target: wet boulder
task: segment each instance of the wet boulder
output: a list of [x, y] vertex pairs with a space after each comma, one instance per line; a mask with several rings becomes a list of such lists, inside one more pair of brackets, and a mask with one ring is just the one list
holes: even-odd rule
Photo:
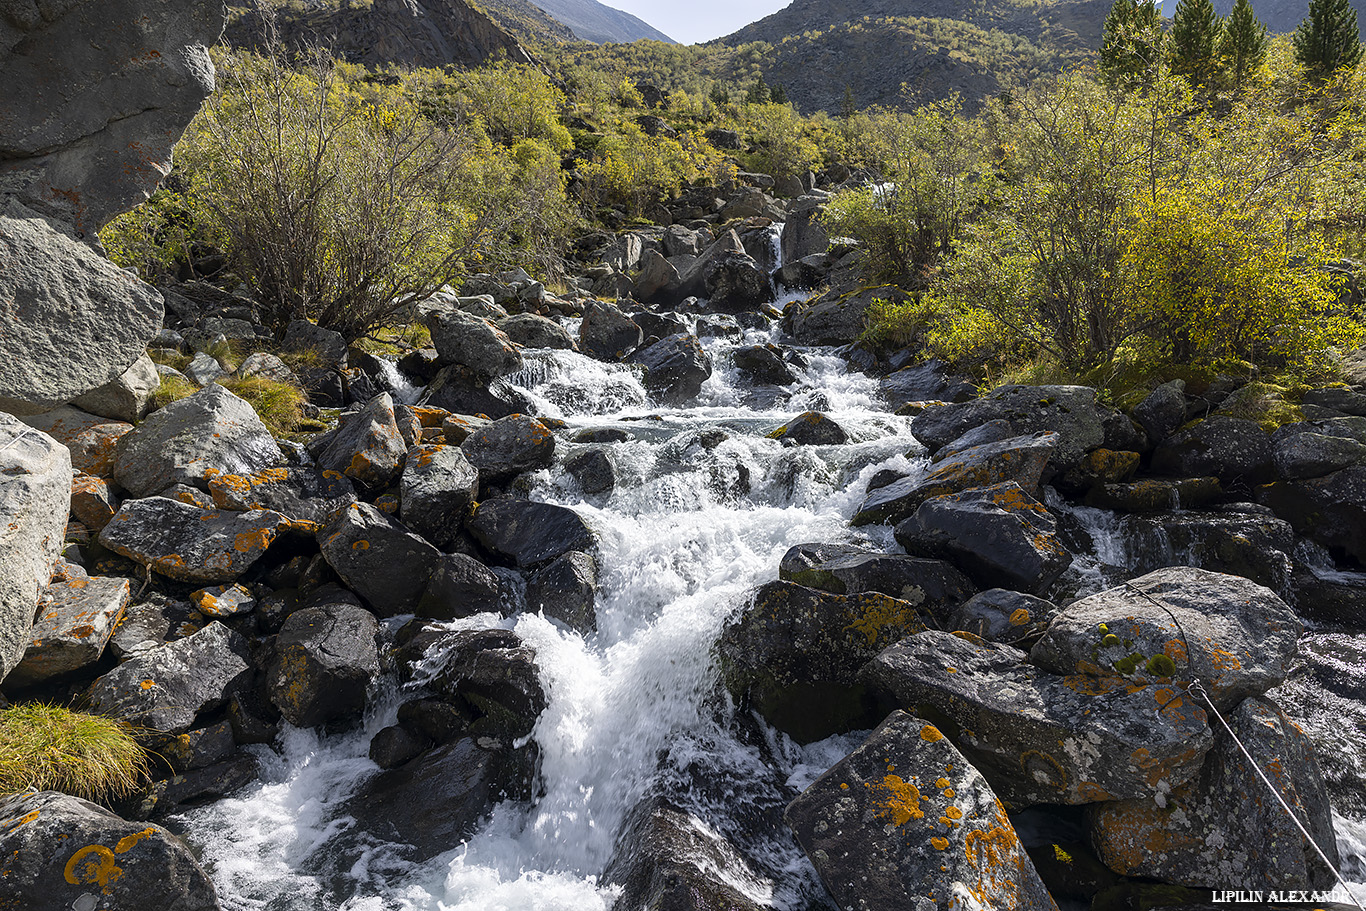
[[1165, 665], [1169, 676], [1203, 682], [1220, 708], [1227, 710], [1246, 697], [1258, 695], [1284, 681], [1303, 627], [1289, 606], [1272, 591], [1246, 579], [1189, 567], [1168, 567], [1078, 601], [1061, 610], [1029, 655], [1032, 663], [1055, 674], [1105, 674]]
[[1185, 422], [1187, 406], [1184, 380], [1177, 379], [1157, 387], [1144, 398], [1133, 410], [1133, 417], [1142, 427], [1152, 445], [1160, 444], [1173, 434]]
[[577, 350], [577, 346], [571, 335], [558, 323], [546, 317], [529, 313], [522, 313], [499, 319], [496, 323], [497, 328], [506, 334], [511, 341], [526, 348], [534, 348], [564, 350]]
[[1218, 479], [1213, 477], [1175, 479], [1143, 478], [1135, 481], [1097, 484], [1088, 490], [1084, 498], [1085, 505], [1095, 507], [1133, 513], [1160, 513], [1174, 510], [1198, 508], [1223, 497], [1223, 489]]
[[735, 366], [747, 374], [755, 381], [761, 383], [784, 386], [797, 382], [798, 378], [796, 374], [783, 358], [781, 351], [775, 344], [738, 347], [731, 353]]
[[198, 392], [172, 403], [146, 417], [136, 429], [122, 437], [117, 443], [113, 476], [123, 488], [136, 497], [152, 496], [177, 483], [200, 487], [217, 474], [247, 474], [284, 464], [285, 456], [250, 404], [216, 383]]
[[828, 415], [818, 411], [807, 411], [778, 428], [769, 435], [773, 438], [779, 440], [786, 445], [841, 445], [849, 441], [848, 433]]
[[310, 443], [309, 447], [320, 469], [338, 472], [355, 481], [372, 488], [383, 488], [393, 481], [402, 470], [407, 447], [397, 422], [393, 399], [387, 392], [371, 398], [360, 410], [344, 416], [336, 429]]
[[645, 366], [644, 386], [660, 401], [667, 404], [682, 404], [696, 398], [703, 384], [712, 374], [712, 361], [695, 336], [682, 333], [668, 336], [655, 343], [637, 351], [630, 358], [631, 362]]
[[328, 604], [295, 611], [285, 620], [270, 649], [270, 659], [265, 668], [265, 684], [271, 701], [287, 721], [299, 727], [311, 727], [339, 719], [359, 716], [364, 709], [367, 686], [379, 673], [376, 618], [370, 612], [350, 604]]
[[807, 545], [798, 545], [787, 552], [780, 566], [779, 579], [841, 595], [877, 592], [908, 603], [932, 617], [941, 618], [974, 594], [976, 589], [962, 573], [944, 561], [894, 554], [871, 553], [854, 547], [845, 552], [821, 553], [822, 547], [813, 550]]
[[1057, 536], [1057, 524], [1051, 514], [1013, 481], [957, 494], [942, 496], [925, 501], [912, 516], [895, 527], [895, 538], [911, 554], [946, 559], [958, 566], [978, 585], [1003, 587], [1034, 593], [1045, 591], [1071, 563], [1072, 555]]
[[128, 821], [91, 802], [53, 791], [26, 791], [0, 799], [0, 906], [37, 911], [71, 911], [77, 909], [128, 911], [156, 908], [178, 911], [220, 911], [213, 884], [186, 843], [159, 825]]
[[5, 571], [0, 574], [0, 681], [16, 667], [30, 643], [30, 633], [41, 594], [51, 580], [53, 564], [61, 550], [71, 500], [73, 476], [69, 451], [51, 437], [33, 429], [10, 416], [0, 412], [0, 553], [5, 554]]
[[1274, 480], [1276, 475], [1271, 439], [1256, 421], [1219, 415], [1214, 415], [1172, 435], [1162, 442], [1153, 453], [1151, 470], [1156, 474], [1178, 477], [1215, 476], [1226, 485], [1235, 482], [1250, 485], [1265, 483]]
[[[1198, 777], [1157, 801], [1151, 798], [1098, 803], [1090, 812], [1091, 839], [1104, 863], [1119, 873], [1197, 888], [1222, 889], [1232, 884], [1249, 890], [1327, 889], [1336, 883], [1332, 871], [1326, 869], [1221, 724], [1216, 724], [1213, 744]], [[1264, 698], [1249, 698], [1232, 711], [1228, 723], [1282, 799], [1288, 803], [1336, 868], [1339, 860], [1329, 801], [1313, 748], [1305, 734], [1276, 704]]]
[[250, 686], [253, 675], [249, 648], [245, 639], [218, 622], [213, 622], [194, 634], [134, 656], [95, 681], [88, 692], [91, 708], [97, 712], [111, 715], [156, 732], [176, 734], [193, 728], [197, 715], [224, 706], [233, 694]]
[[111, 381], [76, 398], [72, 403], [75, 407], [88, 413], [114, 420], [132, 423], [140, 420], [153, 409], [154, 396], [160, 385], [160, 378], [154, 362], [145, 354], [136, 360], [123, 374]]
[[819, 297], [811, 301], [794, 303], [784, 311], [783, 327], [800, 345], [845, 345], [854, 343], [866, 328], [866, 312], [875, 300], [888, 297], [884, 288], [856, 292], [839, 296], [832, 295]]
[[206, 510], [164, 497], [151, 497], [126, 502], [100, 533], [100, 544], [173, 580], [195, 583], [221, 583], [235, 580], [263, 555], [279, 533], [290, 525], [289, 520], [280, 514], [264, 510], [241, 512]]
[[117, 443], [125, 435], [133, 430], [133, 424], [97, 417], [70, 406], [64, 406], [53, 411], [21, 418], [27, 425], [47, 434], [68, 448], [73, 469], [102, 478], [112, 478]]
[[618, 834], [614, 851], [601, 880], [606, 884], [621, 887], [621, 894], [613, 906], [614, 911], [633, 911], [640, 908], [666, 908], [672, 911], [759, 911], [768, 906], [751, 895], [764, 895], [767, 887], [726, 839], [661, 797], [643, 799], [629, 812]]
[[409, 449], [400, 482], [400, 515], [405, 525], [442, 549], [450, 549], [457, 542], [462, 524], [478, 493], [479, 472], [458, 446], [434, 443], [415, 446]]
[[438, 364], [443, 367], [455, 364], [467, 367], [477, 376], [487, 379], [497, 378], [521, 369], [524, 363], [517, 347], [505, 332], [488, 320], [459, 310], [444, 309], [429, 311], [426, 320], [438, 358]]
[[486, 549], [522, 568], [538, 566], [570, 551], [592, 551], [596, 549], [596, 535], [579, 513], [566, 507], [511, 498], [481, 501], [467, 523], [467, 528]]
[[626, 313], [614, 305], [598, 300], [592, 300], [586, 306], [580, 327], [578, 343], [580, 351], [600, 360], [617, 361], [630, 354], [644, 342], [643, 331]]
[[208, 488], [214, 504], [218, 509], [244, 511], [263, 509], [278, 513], [298, 522], [322, 523], [333, 512], [356, 499], [355, 489], [350, 479], [336, 471], [320, 469], [315, 466], [291, 466], [284, 468], [271, 468], [245, 475], [229, 474], [216, 475], [208, 480]]
[[1354, 439], [1309, 432], [1273, 436], [1273, 460], [1278, 474], [1281, 479], [1290, 481], [1321, 477], [1342, 469], [1366, 463], [1366, 444]]
[[417, 607], [419, 616], [440, 620], [452, 620], [485, 612], [504, 613], [503, 585], [494, 572], [465, 553], [440, 554]]
[[114, 629], [121, 619], [130, 599], [130, 580], [114, 577], [95, 576], [74, 579], [51, 585], [40, 599], [30, 641], [22, 660], [6, 679], [7, 683], [18, 686], [34, 684], [88, 667], [99, 660]]
[[1079, 464], [1068, 470], [1055, 480], [1055, 486], [1069, 494], [1083, 493], [1095, 487], [1106, 484], [1120, 484], [1130, 481], [1140, 466], [1141, 458], [1140, 453], [1131, 450], [1117, 451], [1102, 447], [1086, 454]]
[[896, 704], [935, 720], [1005, 801], [1015, 808], [1036, 804], [1075, 804], [1149, 796], [1194, 779], [1212, 739], [1205, 712], [1163, 678], [1145, 682], [1118, 677], [1056, 676], [1025, 662], [1023, 651], [963, 634], [927, 631], [906, 638], [880, 653], [860, 674], [861, 681], [894, 699]]
[[1298, 533], [1332, 550], [1339, 550], [1359, 562], [1366, 562], [1366, 464], [1342, 469], [1320, 477], [1294, 481], [1281, 481], [1262, 487], [1257, 493], [1258, 502], [1271, 508], [1277, 515], [1290, 523]]
[[840, 596], [787, 582], [772, 582], [758, 588], [748, 608], [724, 629], [717, 645], [723, 681], [737, 700], [754, 708], [771, 724], [803, 744], [864, 726], [877, 718], [880, 707], [857, 678], [858, 670], [886, 646], [925, 627], [925, 619], [913, 604], [874, 592]]
[[535, 406], [525, 395], [504, 380], [481, 381], [467, 368], [456, 365], [440, 369], [424, 391], [417, 404], [422, 407], [439, 408], [455, 414], [484, 416], [492, 420], [515, 414], [535, 414]]
[[649, 250], [642, 256], [639, 273], [635, 276], [635, 296], [641, 301], [647, 303], [672, 304], [681, 299], [681, 277], [676, 267], [663, 255], [657, 251]]
[[156, 744], [157, 755], [174, 771], [180, 773], [207, 768], [229, 759], [237, 750], [230, 721], [222, 720], [210, 725], [185, 732], [176, 736], [159, 740]]
[[681, 276], [685, 288], [689, 287], [689, 281], [698, 276], [702, 278], [704, 295], [714, 307], [755, 308], [774, 300], [774, 291], [769, 276], [752, 257], [743, 252], [728, 252], [716, 258], [703, 257], [689, 272]]
[[1054, 471], [1063, 471], [1079, 463], [1084, 454], [1105, 444], [1105, 422], [1112, 412], [1097, 402], [1095, 389], [1083, 386], [1035, 386], [1008, 385], [997, 388], [982, 398], [958, 404], [931, 406], [916, 416], [912, 428], [913, 435], [933, 452], [950, 443], [972, 428], [993, 420], [1005, 419], [1021, 434], [1051, 431], [1058, 434], [1057, 446], [1048, 464]]
[[318, 541], [323, 557], [350, 589], [360, 595], [379, 616], [386, 617], [415, 612], [441, 556], [435, 547], [375, 507], [365, 503], [354, 503], [343, 510], [339, 510], [318, 533]]
[[567, 458], [564, 463], [564, 468], [576, 480], [583, 491], [588, 494], [600, 494], [609, 493], [614, 489], [616, 482], [616, 464], [610, 453], [605, 448], [596, 446], [579, 451]]
[[1031, 496], [1037, 496], [1042, 475], [1059, 442], [1059, 435], [1050, 431], [969, 446], [934, 462], [925, 475], [907, 477], [870, 492], [851, 521], [852, 525], [881, 523], [896, 524], [910, 517], [927, 500], [972, 489], [1013, 482]]
[[1057, 909], [1000, 802], [987, 781], [936, 727], [905, 712], [889, 715], [871, 736], [788, 805], [784, 818], [840, 908], [914, 908], [920, 911], [953, 911], [965, 907], [1050, 911]]
[[1129, 524], [1130, 570], [1135, 573], [1146, 573], [1166, 566], [1187, 565], [1246, 578], [1282, 594], [1290, 589], [1293, 572], [1296, 538], [1290, 525], [1281, 519], [1254, 511], [1259, 507], [1247, 505], [1249, 511], [1183, 512], [1131, 518]]
[[473, 735], [497, 737], [509, 741], [529, 736], [547, 702], [535, 661], [536, 653], [514, 633], [505, 630], [485, 629], [481, 630], [459, 630], [442, 635], [434, 646], [443, 664], [430, 683], [431, 689], [455, 706], [467, 721], [468, 729]]
[[553, 434], [538, 420], [520, 415], [513, 415], [496, 420], [470, 433], [459, 447], [468, 461], [478, 472], [479, 480], [484, 483], [501, 483], [524, 472], [548, 468], [553, 462], [556, 444]]
[[1040, 636], [1058, 610], [1056, 605], [1047, 600], [1019, 592], [996, 588], [976, 594], [959, 606], [950, 616], [945, 628], [951, 630], [966, 631], [988, 641], [1012, 645]]
[[540, 612], [580, 632], [589, 633], [596, 629], [595, 601], [598, 581], [598, 563], [591, 554], [573, 551], [561, 555], [527, 577], [526, 590], [527, 611]]

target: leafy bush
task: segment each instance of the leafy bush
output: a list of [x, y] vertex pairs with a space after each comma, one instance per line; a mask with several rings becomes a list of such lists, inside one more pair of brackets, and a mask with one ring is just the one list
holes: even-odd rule
[[0, 709], [0, 794], [8, 794], [32, 787], [42, 790], [54, 790], [91, 800], [102, 800], [126, 795], [134, 791], [149, 771], [146, 753], [136, 742], [128, 725], [115, 719], [72, 711], [62, 707], [40, 703], [24, 703]]
[[651, 205], [678, 194], [686, 183], [717, 174], [722, 165], [721, 156], [699, 133], [683, 133], [676, 139], [663, 136], [649, 137], [635, 123], [625, 122], [617, 130], [599, 139], [593, 159], [579, 168], [585, 187], [585, 199], [591, 205], [619, 205], [632, 215], [638, 215]]

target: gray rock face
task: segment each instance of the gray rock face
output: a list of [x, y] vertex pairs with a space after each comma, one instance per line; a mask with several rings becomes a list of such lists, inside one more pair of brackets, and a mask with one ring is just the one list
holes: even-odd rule
[[364, 710], [366, 690], [370, 682], [380, 672], [376, 641], [378, 625], [373, 613], [349, 604], [328, 604], [296, 611], [285, 620], [273, 644], [271, 658], [266, 667], [265, 683], [272, 702], [289, 723], [302, 727], [311, 727], [340, 718], [357, 716]]
[[635, 278], [635, 296], [641, 301], [647, 303], [673, 303], [681, 299], [681, 278], [677, 269], [660, 253], [651, 249], [642, 256], [640, 272]]
[[585, 493], [598, 494], [610, 492], [615, 486], [617, 471], [615, 461], [608, 450], [595, 446], [580, 451], [567, 458], [564, 463], [565, 470], [573, 476]]
[[644, 340], [643, 331], [627, 314], [615, 306], [606, 302], [594, 300], [587, 305], [580, 327], [578, 343], [581, 351], [597, 359], [609, 361], [620, 360], [634, 351]]
[[527, 581], [526, 599], [528, 612], [542, 612], [547, 616], [561, 621], [573, 629], [586, 633], [596, 630], [595, 600], [598, 576], [597, 562], [591, 554], [571, 551], [562, 555], [530, 575]]
[[51, 580], [53, 564], [61, 550], [69, 508], [73, 475], [68, 450], [47, 435], [33, 429], [10, 416], [0, 412], [0, 553], [5, 554], [5, 571], [0, 574], [0, 681], [16, 667], [30, 643], [32, 625], [40, 596]]
[[415, 612], [441, 555], [435, 547], [370, 504], [357, 502], [338, 512], [318, 533], [320, 549], [327, 562], [349, 588], [361, 596], [382, 617]]
[[[1127, 876], [1144, 876], [1196, 888], [1221, 888], [1233, 881], [1249, 889], [1328, 889], [1336, 882], [1259, 779], [1223, 727], [1215, 723], [1214, 743], [1197, 778], [1166, 796], [1163, 807], [1150, 799], [1100, 803], [1089, 812], [1092, 840], [1105, 864]], [[1328, 797], [1313, 748], [1305, 734], [1269, 699], [1251, 698], [1241, 702], [1228, 722], [1283, 799], [1291, 806], [1335, 867], [1339, 861]]]
[[1057, 911], [1053, 901], [997, 797], [985, 779], [933, 725], [902, 711], [891, 714], [860, 747], [832, 768], [786, 808], [785, 818], [832, 896], [841, 908], [947, 910], [967, 907], [1014, 909], [1018, 911]]
[[438, 408], [460, 415], [482, 415], [495, 419], [516, 414], [535, 414], [536, 410], [530, 399], [502, 379], [481, 383], [468, 368], [455, 365], [440, 369], [419, 400], [418, 405]]
[[1110, 411], [1097, 403], [1095, 389], [1083, 386], [1032, 386], [1006, 385], [998, 388], [983, 398], [967, 402], [928, 408], [914, 419], [912, 433], [932, 451], [943, 447], [973, 428], [992, 420], [1005, 419], [1020, 433], [1055, 432], [1059, 434], [1058, 446], [1049, 464], [1058, 471], [1078, 465], [1085, 453], [1105, 444], [1105, 423]]
[[1130, 572], [1145, 573], [1168, 566], [1186, 565], [1245, 578], [1283, 594], [1289, 591], [1294, 567], [1293, 554], [1297, 539], [1289, 523], [1273, 516], [1252, 512], [1183, 512], [1131, 518]]
[[[7, 301], [6, 331], [0, 338], [0, 409], [19, 415], [43, 413], [119, 378], [145, 353], [146, 343], [158, 332], [163, 314], [161, 295], [134, 276], [122, 270], [68, 233], [69, 229], [0, 195], [0, 300]], [[4, 130], [8, 128], [3, 109], [17, 97], [46, 97], [32, 88], [39, 83], [3, 78], [3, 85], [29, 85], [29, 91], [9, 92], [0, 102], [0, 190], [6, 177]], [[0, 76], [13, 60], [32, 60], [25, 54], [0, 58]], [[5, 21], [0, 20], [0, 47], [5, 47]]]
[[11, 684], [29, 685], [86, 667], [98, 661], [116, 625], [121, 619], [130, 597], [129, 580], [121, 578], [95, 576], [70, 580], [50, 586], [41, 599], [30, 642], [23, 659], [7, 679]]
[[785, 554], [779, 569], [780, 579], [838, 594], [878, 592], [908, 603], [936, 618], [946, 617], [951, 610], [973, 595], [975, 589], [963, 574], [943, 561], [902, 555], [865, 552], [856, 548], [829, 553], [827, 545], [797, 545]]
[[168, 911], [220, 911], [214, 887], [188, 846], [164, 827], [126, 820], [93, 803], [53, 791], [18, 793], [0, 801], [0, 905], [32, 911], [70, 911], [81, 908], [135, 911], [152, 908]]
[[965, 631], [989, 641], [1010, 644], [1040, 635], [1057, 611], [1057, 606], [1047, 600], [1022, 593], [996, 588], [974, 595], [952, 613], [945, 628], [951, 630]]
[[110, 714], [161, 733], [176, 734], [193, 728], [196, 714], [223, 706], [233, 694], [250, 684], [252, 673], [247, 641], [220, 623], [214, 622], [194, 634], [131, 658], [93, 683], [88, 694], [94, 711]]
[[[1138, 653], [1140, 669], [1152, 656], [1166, 655], [1179, 679], [1202, 681], [1220, 708], [1229, 709], [1244, 698], [1260, 694], [1284, 681], [1302, 626], [1290, 608], [1273, 592], [1246, 579], [1188, 567], [1169, 567], [1073, 603], [1055, 617], [1043, 639], [1031, 650], [1030, 662], [1058, 674], [1114, 674], [1114, 664]], [[1107, 645], [1101, 625], [1116, 639]]]
[[400, 515], [406, 525], [443, 549], [449, 549], [456, 541], [465, 516], [473, 504], [478, 491], [479, 473], [458, 447], [442, 444], [423, 444], [409, 449], [400, 483]]
[[1029, 496], [1036, 496], [1044, 469], [1059, 444], [1059, 435], [1051, 431], [969, 446], [935, 462], [924, 477], [908, 477], [870, 492], [851, 521], [853, 525], [880, 523], [895, 524], [909, 518], [925, 501], [935, 497], [1008, 482], [1016, 482]]
[[397, 423], [392, 397], [386, 392], [373, 397], [361, 410], [346, 417], [335, 431], [311, 444], [319, 467], [341, 473], [363, 484], [383, 488], [401, 472], [407, 448]]
[[438, 353], [438, 365], [443, 366], [457, 364], [466, 366], [481, 378], [493, 379], [521, 369], [524, 364], [516, 346], [504, 332], [488, 320], [454, 309], [433, 310], [428, 314], [426, 322], [431, 331], [433, 343]]
[[1234, 481], [1258, 485], [1275, 479], [1271, 440], [1256, 421], [1215, 415], [1169, 437], [1154, 451], [1151, 468], [1155, 473], [1181, 477], [1213, 475], [1226, 484]]
[[1273, 459], [1278, 475], [1285, 480], [1300, 480], [1325, 476], [1341, 469], [1366, 463], [1366, 443], [1350, 438], [1306, 431], [1301, 433], [1277, 434], [1273, 436]]
[[455, 553], [440, 555], [418, 607], [418, 615], [439, 620], [450, 620], [484, 612], [502, 613], [504, 609], [502, 584], [495, 573], [475, 559], [464, 554]]
[[829, 248], [830, 239], [819, 219], [828, 199], [825, 195], [816, 196], [802, 196], [794, 201], [784, 224], [781, 240], [782, 257], [785, 262], [794, 262], [810, 255], [823, 253]]
[[1213, 739], [1204, 711], [1171, 687], [1160, 683], [1136, 684], [1120, 677], [1054, 676], [1026, 663], [1023, 651], [945, 632], [927, 631], [906, 638], [880, 653], [859, 675], [864, 682], [892, 696], [902, 707], [920, 707], [952, 721], [951, 738], [1003, 799], [1015, 808], [1040, 803], [1082, 804], [1102, 800], [1148, 797], [1156, 791], [1167, 791], [1194, 778]]
[[467, 524], [468, 529], [480, 543], [494, 553], [522, 568], [537, 566], [570, 551], [591, 551], [596, 549], [596, 538], [591, 528], [576, 511], [556, 505], [509, 498], [483, 501], [475, 510]]
[[460, 448], [483, 482], [498, 482], [507, 480], [523, 472], [545, 468], [552, 464], [556, 447], [555, 437], [539, 420], [519, 415], [513, 415], [496, 420], [473, 432], [461, 443]]
[[719, 908], [728, 911], [760, 911], [764, 907], [732, 884], [752, 884], [754, 892], [762, 892], [761, 881], [729, 842], [700, 825], [691, 815], [656, 797], [643, 800], [629, 813], [618, 834], [613, 856], [603, 874], [603, 883], [622, 886], [622, 893], [612, 909], [664, 908], [694, 911]]
[[730, 252], [715, 260], [707, 260], [704, 256], [702, 271], [705, 295], [714, 306], [734, 308], [756, 308], [774, 299], [774, 291], [768, 275], [751, 256], [741, 252]]
[[355, 489], [350, 480], [337, 472], [310, 467], [291, 466], [287, 468], [273, 468], [242, 475], [228, 474], [216, 475], [209, 479], [208, 486], [214, 505], [219, 509], [242, 511], [262, 509], [278, 513], [297, 522], [325, 522], [332, 512], [356, 499]]
[[783, 359], [780, 348], [773, 345], [755, 345], [735, 349], [732, 354], [735, 366], [749, 374], [756, 382], [785, 386], [796, 382], [798, 378], [794, 371]]
[[460, 710], [469, 723], [469, 730], [476, 735], [512, 739], [525, 737], [531, 733], [540, 714], [546, 708], [546, 698], [535, 661], [535, 651], [514, 633], [503, 630], [459, 630], [441, 636], [436, 646], [444, 660], [443, 667], [432, 679], [432, 688]]
[[148, 356], [142, 355], [118, 378], [76, 398], [73, 403], [77, 408], [94, 415], [131, 423], [138, 421], [152, 409], [154, 395], [160, 385], [160, 376], [156, 369], [156, 365]]
[[680, 404], [696, 398], [703, 384], [712, 374], [712, 361], [695, 336], [687, 334], [673, 334], [639, 351], [632, 356], [631, 361], [646, 367], [645, 386], [659, 400], [667, 404]]
[[0, 24], [0, 84], [27, 87], [27, 91], [7, 93], [0, 101], [0, 190], [54, 211], [90, 236], [116, 215], [144, 201], [170, 169], [172, 147], [214, 87], [214, 69], [208, 51], [223, 31], [225, 11], [220, 3], [114, 1], [94, 7], [74, 2], [9, 5]]
[[785, 330], [802, 345], [841, 345], [853, 343], [865, 328], [865, 313], [874, 300], [889, 296], [885, 291], [862, 291], [838, 297], [819, 298], [812, 302], [794, 304], [786, 310], [783, 323]]
[[1187, 402], [1184, 394], [1185, 382], [1179, 379], [1156, 387], [1133, 411], [1133, 416], [1144, 429], [1151, 443], [1156, 444], [1160, 443], [1173, 434], [1185, 420]]
[[859, 669], [885, 647], [910, 634], [925, 629], [925, 620], [913, 604], [876, 593], [837, 595], [786, 582], [772, 582], [757, 589], [751, 606], [724, 630], [717, 644], [724, 683], [737, 700], [745, 700], [773, 725], [800, 742], [810, 742], [866, 725], [879, 709], [857, 677]]
[[566, 350], [576, 350], [577, 346], [567, 330], [551, 319], [535, 314], [523, 313], [499, 319], [496, 324], [497, 328], [506, 334], [509, 339], [519, 345], [529, 348], [540, 348]]
[[134, 429], [131, 424], [97, 417], [70, 406], [63, 406], [50, 412], [22, 417], [24, 423], [47, 434], [69, 450], [73, 468], [78, 471], [105, 478], [111, 477], [115, 460], [116, 444], [122, 436]]
[[281, 514], [263, 510], [240, 512], [208, 510], [160, 496], [127, 501], [100, 534], [100, 543], [112, 550], [151, 568], [158, 573], [179, 581], [197, 583], [232, 582], [261, 557], [279, 532], [289, 524]]
[[980, 585], [1004, 587], [1034, 593], [1045, 591], [1071, 563], [1073, 557], [1056, 534], [1056, 522], [1050, 513], [1013, 481], [929, 500], [895, 528], [895, 538], [911, 554], [949, 559]]
[[219, 385], [212, 384], [199, 392], [173, 403], [147, 417], [135, 430], [123, 436], [116, 447], [114, 477], [133, 497], [150, 497], [177, 483], [203, 487], [211, 477], [222, 474], [243, 475], [284, 464], [284, 455], [249, 403]]

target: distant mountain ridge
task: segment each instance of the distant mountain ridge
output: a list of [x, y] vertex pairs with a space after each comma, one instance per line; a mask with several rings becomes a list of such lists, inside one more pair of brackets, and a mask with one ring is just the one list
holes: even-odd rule
[[647, 39], [671, 43], [676, 43], [673, 39], [635, 16], [593, 0], [535, 0], [535, 4], [557, 20], [566, 25], [581, 39], [596, 43], [629, 43], [636, 40]]

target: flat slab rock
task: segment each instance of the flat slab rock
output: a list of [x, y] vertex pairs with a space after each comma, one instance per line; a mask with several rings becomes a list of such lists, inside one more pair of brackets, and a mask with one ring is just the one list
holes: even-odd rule
[[1227, 710], [1248, 696], [1259, 695], [1285, 679], [1303, 627], [1289, 606], [1271, 590], [1244, 578], [1188, 567], [1169, 567], [1153, 572], [1120, 586], [1080, 600], [1061, 610], [1030, 654], [1030, 662], [1055, 674], [1113, 674], [1114, 664], [1136, 654], [1141, 665], [1157, 654], [1171, 659], [1177, 678], [1201, 680], [1221, 710]]
[[845, 909], [938, 909], [987, 908], [1020, 911], [1056, 911], [1056, 906], [1031, 862], [1003, 807], [984, 778], [936, 727], [905, 712], [892, 713], [859, 748], [839, 762], [787, 807], [785, 818], [837, 904]]
[[161, 826], [125, 820], [98, 805], [53, 791], [23, 792], [0, 800], [0, 907], [39, 911], [67, 911], [98, 908], [102, 911], [145, 911], [152, 908], [168, 911], [220, 911], [213, 885], [187, 845]]
[[1146, 796], [1181, 785], [1195, 777], [1213, 738], [1204, 711], [1168, 683], [1143, 684], [1116, 677], [1054, 676], [1026, 663], [1024, 653], [1010, 646], [988, 643], [970, 635], [928, 631], [911, 636], [886, 649], [862, 670], [861, 679], [893, 696], [899, 705], [924, 711], [953, 723], [944, 728], [1003, 798], [1016, 808], [1036, 804], [1074, 804]]
[[124, 578], [94, 576], [74, 579], [50, 586], [39, 602], [39, 612], [32, 631], [32, 640], [22, 660], [6, 681], [20, 686], [32, 684], [78, 670], [98, 661], [115, 627], [121, 619], [130, 599], [130, 582]]
[[105, 546], [170, 578], [190, 583], [217, 583], [233, 581], [263, 555], [278, 533], [290, 525], [290, 520], [278, 513], [262, 510], [239, 512], [207, 510], [163, 497], [127, 501], [100, 534], [100, 542]]

